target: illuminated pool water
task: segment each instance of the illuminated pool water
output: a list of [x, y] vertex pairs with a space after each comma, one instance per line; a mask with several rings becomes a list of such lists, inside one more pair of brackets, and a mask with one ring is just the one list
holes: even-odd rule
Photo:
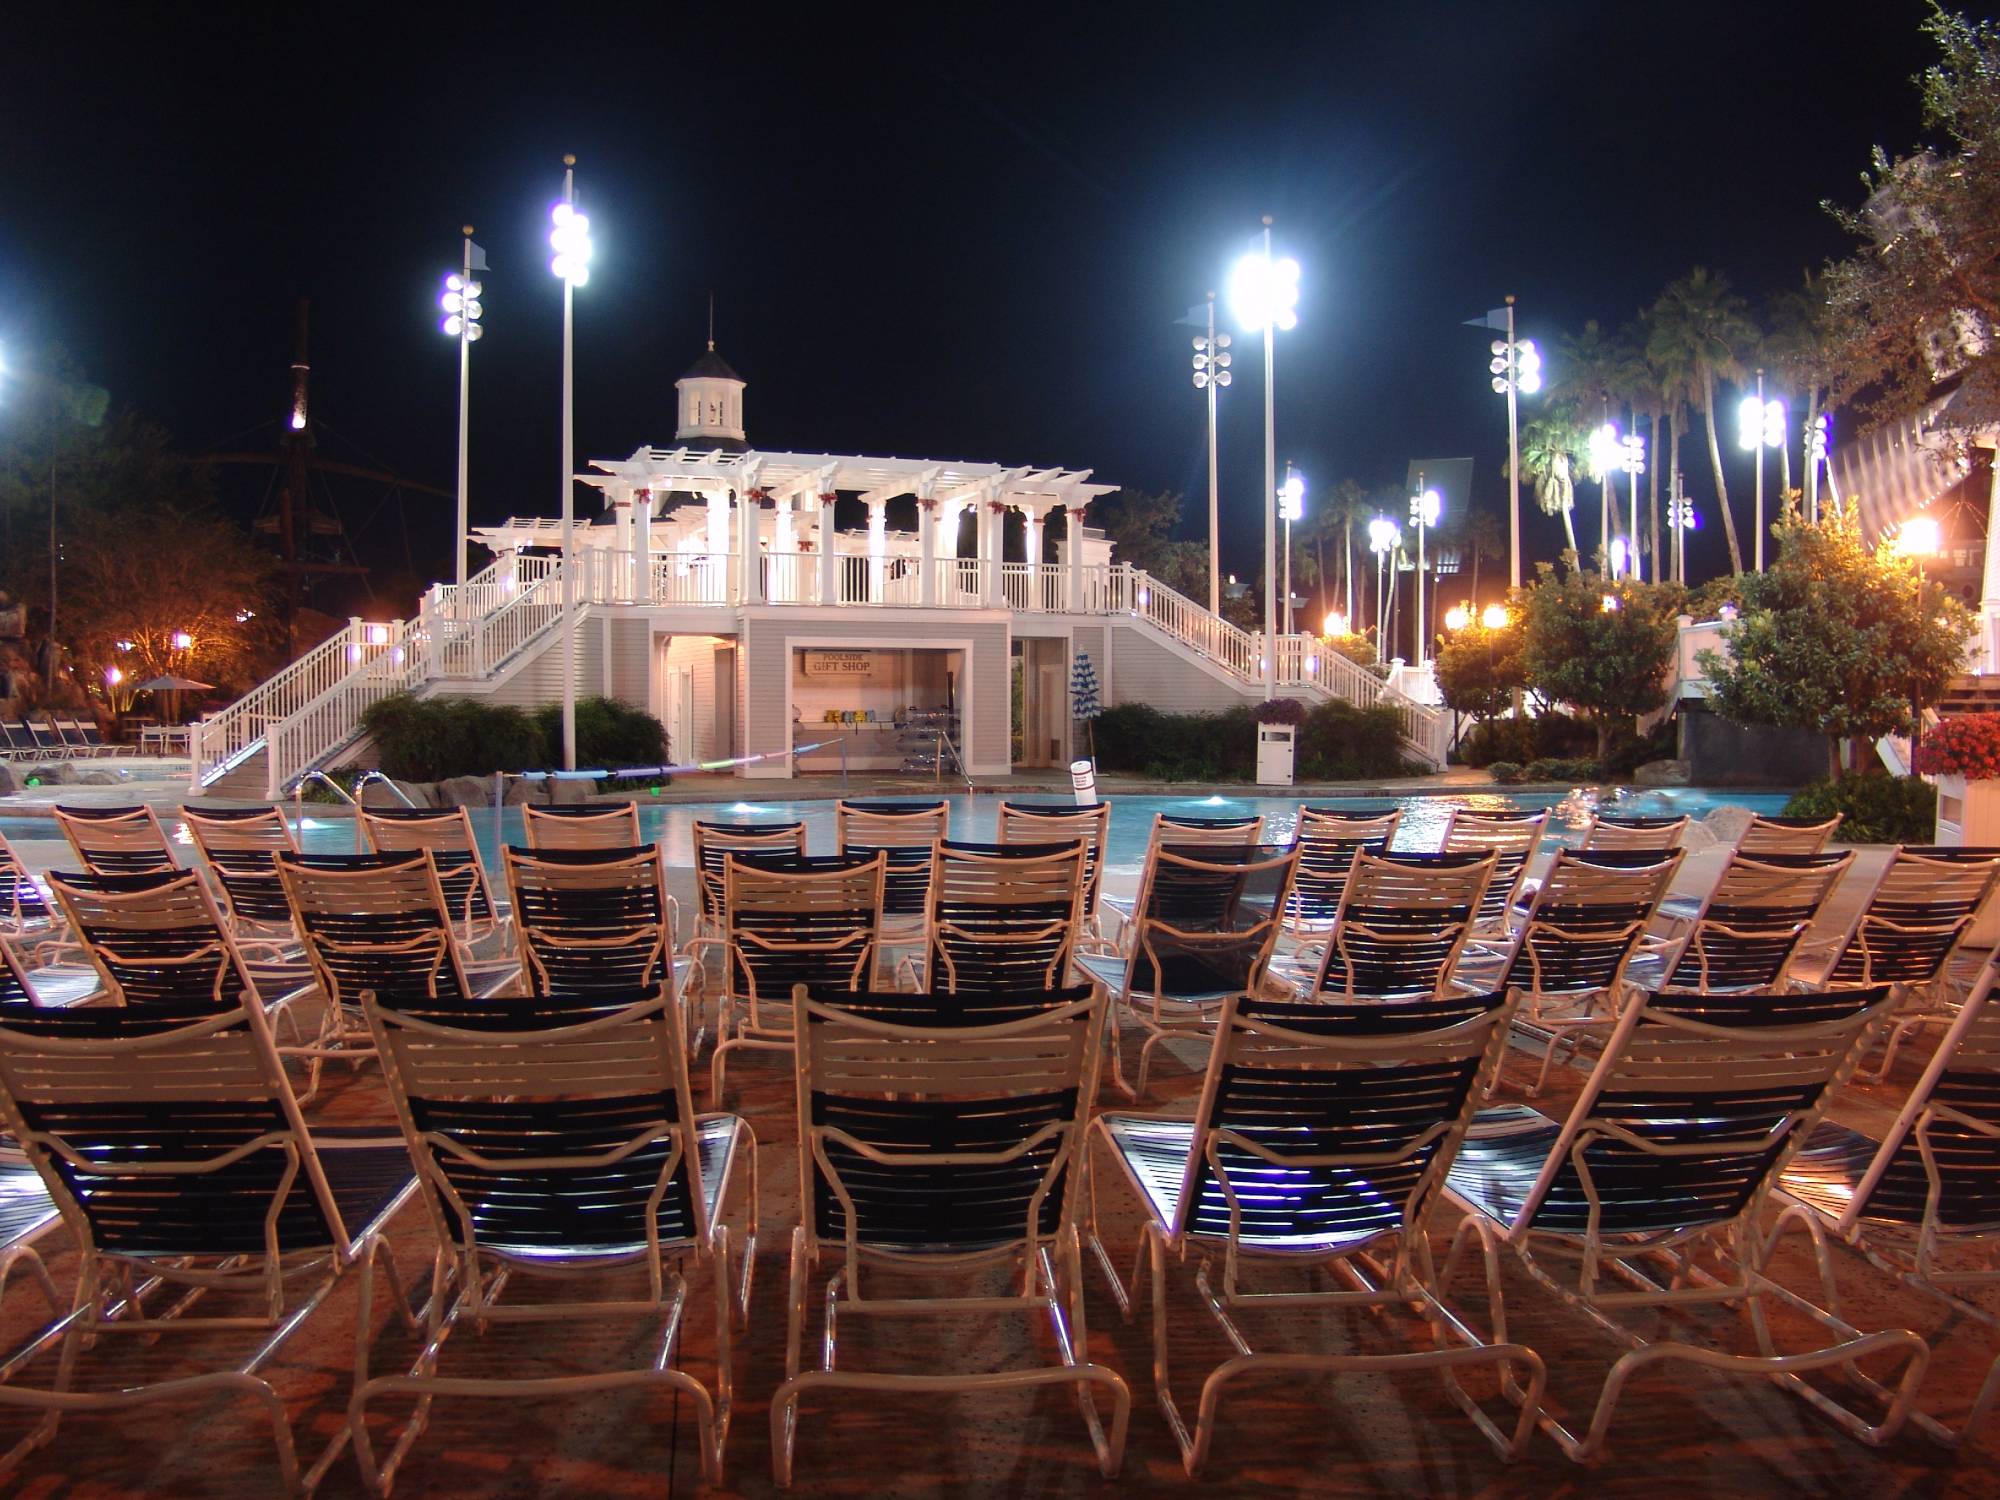
[[[1418, 851], [1436, 848], [1447, 811], [1454, 806], [1556, 810], [1550, 824], [1550, 843], [1571, 842], [1589, 811], [1589, 801], [1574, 794], [1495, 792], [1442, 795], [1313, 798], [1312, 804], [1349, 809], [1404, 809], [1396, 847]], [[803, 821], [811, 851], [831, 851], [835, 845], [833, 800], [763, 801], [746, 798], [742, 802], [656, 803], [641, 799], [640, 814], [643, 837], [664, 843], [669, 867], [692, 867], [692, 826], [695, 821], [766, 822]], [[1259, 814], [1264, 818], [1266, 838], [1278, 842], [1292, 837], [1300, 798], [1216, 796], [1113, 796], [1108, 855], [1112, 868], [1136, 870], [1143, 861], [1153, 818], [1159, 812], [1212, 816]], [[1789, 794], [1674, 788], [1637, 791], [1603, 799], [1603, 809], [1627, 815], [1689, 815], [1698, 818], [1717, 807], [1734, 804], [1768, 814], [1781, 809]], [[59, 831], [51, 819], [0, 818], [0, 834], [16, 844], [31, 865], [61, 867], [64, 861]], [[952, 836], [977, 841], [996, 837], [999, 796], [950, 796]], [[473, 810], [472, 821], [484, 859], [496, 868], [501, 844], [523, 842], [521, 812], [511, 807], [501, 811]], [[350, 818], [322, 816], [308, 804], [301, 841], [311, 852], [352, 852], [356, 828]], [[162, 826], [182, 845], [190, 842], [183, 826], [169, 813], [161, 813]], [[1045, 793], [1020, 800], [1044, 802], [1069, 800]]]

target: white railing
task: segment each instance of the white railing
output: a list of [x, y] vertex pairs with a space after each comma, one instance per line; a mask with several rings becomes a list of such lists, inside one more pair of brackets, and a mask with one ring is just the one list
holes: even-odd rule
[[269, 727], [266, 740], [266, 796], [282, 797], [297, 779], [360, 731], [362, 714], [371, 703], [418, 684], [429, 675], [429, 645], [419, 624], [398, 621], [387, 627], [380, 650], [320, 696]]
[[550, 564], [533, 582], [513, 592], [503, 605], [477, 622], [462, 658], [462, 672], [440, 671], [437, 675], [484, 679], [560, 619], [562, 607], [562, 574], [559, 562], [547, 560]]
[[398, 626], [366, 623], [358, 618], [232, 704], [195, 725], [191, 737], [191, 776], [195, 791], [213, 783], [264, 745], [268, 728], [316, 700], [364, 664], [389, 649], [389, 639]]
[[762, 556], [762, 596], [767, 603], [777, 604], [816, 605], [819, 601], [819, 558], [812, 553], [769, 553]]
[[672, 553], [652, 558], [652, 603], [673, 605], [734, 604], [736, 597], [738, 559], [734, 553]]
[[420, 618], [429, 647], [432, 672], [441, 677], [462, 678], [483, 676], [488, 668], [484, 654], [487, 621], [512, 607], [556, 571], [555, 559], [542, 556], [505, 557], [468, 581], [462, 592], [456, 585], [438, 584], [424, 598]]

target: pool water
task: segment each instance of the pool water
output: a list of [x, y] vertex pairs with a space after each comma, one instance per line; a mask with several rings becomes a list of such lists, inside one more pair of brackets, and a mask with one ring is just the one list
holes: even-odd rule
[[[1437, 848], [1447, 813], [1454, 806], [1495, 810], [1552, 808], [1548, 842], [1571, 843], [1594, 806], [1626, 816], [1688, 815], [1699, 818], [1719, 806], [1734, 805], [1769, 814], [1780, 811], [1789, 794], [1673, 788], [1605, 794], [1600, 803], [1591, 792], [1311, 798], [1312, 805], [1351, 809], [1404, 809], [1395, 848], [1420, 851]], [[695, 821], [753, 823], [804, 822], [810, 850], [830, 853], [835, 847], [835, 803], [831, 800], [658, 803], [640, 800], [641, 835], [664, 844], [668, 867], [692, 868], [692, 827]], [[1301, 799], [1212, 795], [1204, 797], [1112, 796], [1108, 859], [1111, 868], [1137, 871], [1144, 858], [1155, 813], [1218, 817], [1260, 814], [1270, 842], [1291, 839]], [[0, 818], [0, 831], [32, 866], [61, 868], [67, 861], [59, 830], [50, 818]], [[996, 837], [999, 796], [949, 796], [952, 837], [989, 842]], [[501, 810], [473, 809], [472, 822], [484, 860], [497, 871], [499, 847], [523, 842], [521, 813], [512, 807]], [[345, 853], [355, 850], [356, 826], [350, 818], [321, 816], [308, 804], [300, 838], [308, 852]], [[192, 848], [185, 827], [167, 812], [160, 821], [177, 843]], [[1068, 801], [1050, 793], [1018, 799], [1039, 802]]]

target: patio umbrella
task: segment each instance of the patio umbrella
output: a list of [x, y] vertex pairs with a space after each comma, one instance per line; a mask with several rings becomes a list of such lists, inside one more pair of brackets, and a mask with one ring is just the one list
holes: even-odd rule
[[214, 685], [189, 678], [172, 675], [163, 675], [137, 685], [134, 691], [148, 691], [170, 693], [168, 718], [178, 721], [179, 695], [185, 691], [199, 691], [210, 690]]

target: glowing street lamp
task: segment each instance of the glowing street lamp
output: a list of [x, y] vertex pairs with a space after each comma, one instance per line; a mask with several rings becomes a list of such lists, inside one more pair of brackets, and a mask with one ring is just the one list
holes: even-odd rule
[[1511, 622], [1511, 614], [1504, 605], [1492, 604], [1485, 608], [1481, 616], [1481, 625], [1488, 630], [1497, 630], [1506, 628]]
[[1285, 634], [1290, 635], [1293, 631], [1291, 527], [1294, 521], [1302, 520], [1304, 515], [1305, 481], [1303, 475], [1296, 472], [1288, 461], [1286, 477], [1278, 492], [1277, 498], [1279, 514], [1284, 524], [1283, 548], [1284, 556]]
[[1515, 588], [1521, 587], [1520, 504], [1521, 490], [1518, 430], [1518, 396], [1538, 393], [1543, 384], [1542, 359], [1534, 341], [1515, 339], [1515, 296], [1506, 296], [1506, 339], [1493, 341], [1489, 347], [1492, 357], [1489, 364], [1494, 392], [1506, 396], [1508, 420], [1510, 493], [1509, 537], [1510, 583]]
[[1941, 528], [1937, 519], [1925, 512], [1907, 518], [1898, 529], [1895, 544], [1896, 551], [1905, 556], [1921, 559], [1937, 555], [1942, 548]]
[[1378, 516], [1370, 521], [1368, 529], [1369, 549], [1378, 557], [1377, 626], [1378, 649], [1386, 659], [1386, 636], [1389, 595], [1395, 580], [1388, 575], [1389, 560], [1401, 544], [1401, 532], [1395, 521], [1385, 516]]
[[1261, 248], [1241, 258], [1232, 273], [1228, 292], [1235, 315], [1245, 327], [1262, 330], [1265, 373], [1264, 443], [1265, 449], [1264, 499], [1265, 575], [1264, 671], [1266, 700], [1276, 696], [1276, 533], [1272, 507], [1277, 485], [1275, 466], [1275, 331], [1296, 328], [1300, 267], [1293, 258], [1273, 259], [1271, 252], [1271, 215], [1263, 218]]
[[457, 340], [459, 348], [459, 379], [456, 584], [462, 592], [467, 579], [469, 514], [468, 504], [469, 346], [483, 336], [482, 317], [482, 284], [473, 278], [473, 271], [486, 269], [484, 253], [470, 239], [474, 228], [469, 224], [463, 227], [462, 269], [446, 276], [440, 302], [444, 316], [441, 322], [442, 333]]
[[564, 769], [576, 770], [576, 674], [574, 604], [573, 313], [574, 289], [587, 284], [592, 253], [588, 217], [574, 210], [574, 155], [566, 155], [563, 199], [551, 208], [551, 272], [563, 282], [561, 545], [562, 555], [561, 602], [563, 625], [562, 654], [563, 660], [562, 747]]
[[1348, 617], [1343, 613], [1337, 611], [1326, 614], [1323, 624], [1323, 635], [1330, 638], [1344, 637], [1350, 634]]
[[1756, 371], [1757, 389], [1754, 397], [1746, 397], [1739, 405], [1739, 447], [1756, 453], [1755, 482], [1755, 524], [1754, 569], [1761, 573], [1764, 569], [1765, 512], [1764, 507], [1764, 449], [1782, 448], [1786, 441], [1787, 422], [1785, 405], [1781, 400], [1765, 400], [1764, 372], [1761, 368]]
[[1444, 619], [1445, 628], [1451, 632], [1456, 633], [1465, 629], [1472, 623], [1472, 614], [1470, 608], [1464, 604], [1452, 606], [1446, 613]]
[[1217, 398], [1219, 389], [1232, 384], [1230, 334], [1215, 332], [1215, 294], [1211, 290], [1207, 297], [1207, 333], [1193, 338], [1192, 383], [1197, 390], [1205, 393], [1207, 411], [1210, 573], [1209, 606], [1211, 614], [1220, 613], [1219, 566], [1219, 487], [1217, 461]]
[[[1414, 663], [1420, 670], [1426, 658], [1428, 629], [1425, 611], [1425, 574], [1426, 566], [1425, 547], [1427, 531], [1438, 523], [1442, 510], [1441, 497], [1435, 489], [1424, 488], [1410, 498], [1410, 516], [1417, 538], [1416, 583], [1416, 641], [1414, 651]], [[1418, 483], [1422, 484], [1423, 477], [1420, 470]]]

